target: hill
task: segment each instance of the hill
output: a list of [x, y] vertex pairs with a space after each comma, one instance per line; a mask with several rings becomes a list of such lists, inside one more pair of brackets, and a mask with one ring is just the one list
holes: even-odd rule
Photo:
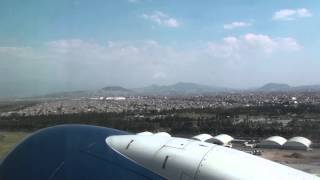
[[257, 89], [256, 90], [256, 91], [271, 92], [278, 92], [289, 91], [293, 88], [287, 84], [273, 83], [269, 83], [267, 84], [266, 84], [263, 86]]
[[152, 85], [147, 87], [134, 89], [134, 90], [140, 94], [153, 95], [163, 95], [167, 96], [180, 95], [204, 95], [215, 94], [220, 92], [224, 92], [231, 91], [231, 89], [220, 87], [216, 87], [198, 84], [194, 83], [180, 82], [175, 84], [169, 85], [160, 86], [158, 85]]

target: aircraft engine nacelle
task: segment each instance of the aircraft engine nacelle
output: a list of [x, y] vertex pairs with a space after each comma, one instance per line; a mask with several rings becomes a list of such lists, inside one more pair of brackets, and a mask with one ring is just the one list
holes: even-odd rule
[[120, 136], [111, 136], [106, 139], [106, 143], [117, 152], [140, 165], [170, 180], [207, 180], [224, 179], [229, 180], [233, 179], [242, 180], [250, 180], [257, 179], [262, 180], [279, 179], [298, 180], [306, 179], [315, 180], [320, 178], [304, 172], [276, 163], [247, 153], [233, 149], [205, 142], [198, 141], [190, 139], [162, 136], [148, 135], [149, 136], [133, 135], [122, 135]]

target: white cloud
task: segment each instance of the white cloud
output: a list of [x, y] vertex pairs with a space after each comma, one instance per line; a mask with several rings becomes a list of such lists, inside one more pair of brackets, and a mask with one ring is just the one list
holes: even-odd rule
[[309, 10], [305, 8], [300, 8], [302, 9], [283, 9], [279, 11], [275, 12], [272, 18], [274, 20], [283, 21], [287, 21], [294, 20], [298, 18], [302, 18], [311, 17], [312, 15], [312, 14]]
[[233, 22], [229, 24], [226, 24], [222, 27], [224, 27], [224, 29], [230, 30], [232, 29], [246, 27], [251, 26], [251, 23], [246, 22], [242, 22], [241, 21], [237, 22]]
[[[11, 55], [28, 56], [37, 54], [43, 57], [56, 58], [57, 60], [68, 61], [73, 61], [93, 63], [105, 63], [106, 65], [111, 62], [114, 63], [134, 64], [143, 66], [148, 64], [154, 66], [168, 64], [182, 60], [187, 61], [196, 61], [202, 57], [204, 52], [217, 57], [244, 57], [253, 53], [259, 55], [259, 56], [270, 55], [277, 53], [282, 53], [302, 50], [302, 46], [292, 37], [273, 37], [266, 35], [249, 33], [241, 36], [231, 36], [223, 38], [222, 41], [217, 41], [205, 43], [193, 48], [179, 48], [179, 49], [163, 45], [154, 40], [136, 41], [110, 41], [104, 44], [100, 44], [95, 42], [86, 41], [79, 39], [65, 39], [52, 41], [45, 43], [45, 46], [40, 48], [30, 47], [0, 47], [0, 55]], [[160, 70], [159, 70], [156, 72], [165, 72]]]
[[[287, 54], [291, 56], [292, 52], [300, 50], [301, 47], [295, 39], [288, 37], [271, 37], [267, 35], [257, 34], [246, 34], [241, 36], [232, 36], [223, 38], [222, 40], [208, 43], [204, 42], [192, 47], [178, 48], [165, 45], [153, 40], [139, 41], [112, 41], [104, 43], [100, 43], [78, 39], [65, 39], [52, 41], [47, 43], [42, 47], [19, 48], [15, 47], [0, 47], [0, 56], [2, 60], [0, 63], [0, 70], [6, 74], [0, 74], [0, 83], [6, 80], [10, 75], [10, 81], [15, 82], [36, 81], [50, 84], [57, 89], [64, 87], [75, 89], [82, 89], [99, 88], [109, 85], [121, 85], [129, 87], [139, 87], [151, 84], [159, 84], [174, 83], [180, 81], [185, 81], [203, 83], [213, 82], [215, 76], [222, 84], [225, 77], [232, 82], [239, 82], [233, 79], [238, 77], [247, 78], [245, 75], [249, 70], [240, 68], [241, 63], [247, 63], [249, 67], [257, 65], [264, 61], [258, 61], [261, 59], [279, 60]], [[238, 70], [238, 75], [234, 76], [236, 70]], [[21, 76], [17, 76], [18, 71]]]
[[0, 45], [0, 57], [8, 56], [15, 57], [23, 57], [31, 55], [35, 53], [36, 53], [32, 47], [1, 47]]
[[152, 77], [152, 78], [157, 80], [158, 79], [163, 79], [167, 78], [167, 77], [166, 73], [162, 72], [155, 72]]
[[157, 25], [161, 25], [169, 27], [176, 28], [180, 26], [181, 24], [178, 20], [160, 11], [155, 11], [154, 13], [150, 14], [143, 14], [142, 17], [143, 18], [147, 20], [149, 20], [153, 22], [159, 24]]
[[215, 57], [226, 58], [237, 58], [237, 59], [245, 57], [250, 57], [250, 55], [256, 55], [260, 56], [273, 54], [277, 52], [288, 52], [297, 51], [302, 48], [294, 38], [288, 37], [274, 38], [267, 35], [259, 34], [255, 34], [249, 33], [242, 36], [236, 37], [232, 37], [234, 36], [224, 38], [222, 42], [218, 43], [214, 42], [208, 42], [208, 50], [207, 52]]
[[12, 54], [17, 54], [25, 52], [31, 50], [31, 47], [12, 47], [9, 46], [5, 47], [0, 47], [0, 53], [3, 54], [7, 54], [5, 53]]
[[[58, 40], [47, 42], [46, 45], [50, 51], [53, 51], [59, 53], [71, 53], [75, 50], [79, 50], [90, 51], [94, 50], [96, 51], [102, 48], [99, 44], [92, 42], [87, 42], [80, 39], [68, 39], [64, 40]], [[79, 52], [80, 53], [83, 51]]]

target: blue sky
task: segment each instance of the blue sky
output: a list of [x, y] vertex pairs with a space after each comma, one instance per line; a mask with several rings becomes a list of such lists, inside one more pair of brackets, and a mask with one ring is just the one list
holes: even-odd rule
[[46, 0], [40, 1], [2, 0], [0, 7], [0, 83], [4, 85], [0, 89], [0, 96], [32, 95], [67, 90], [100, 88], [109, 85], [119, 85], [127, 87], [134, 87], [145, 86], [152, 84], [167, 84], [183, 81], [194, 82], [202, 84], [244, 88], [258, 86], [268, 82], [277, 82], [288, 83], [292, 85], [311, 84], [320, 84], [320, 74], [319, 49], [320, 41], [318, 33], [320, 29], [319, 13], [320, 9], [320, 2], [315, 0], [205, 0], [201, 1], [187, 0], [59, 0], [52, 1]]

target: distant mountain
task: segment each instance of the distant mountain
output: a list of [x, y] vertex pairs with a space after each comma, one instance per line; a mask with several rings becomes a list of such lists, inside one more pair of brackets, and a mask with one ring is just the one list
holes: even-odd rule
[[269, 83], [261, 87], [254, 90], [254, 91], [271, 92], [296, 92], [315, 92], [320, 91], [320, 85], [311, 85], [295, 86], [291, 86], [287, 84], [275, 83]]
[[127, 96], [134, 95], [135, 93], [135, 92], [129, 89], [124, 88], [119, 86], [110, 86], [97, 90], [77, 91], [64, 92], [56, 93], [45, 95], [45, 97], [62, 98], [70, 98], [89, 97], [97, 97], [104, 96], [102, 97], [109, 96]]
[[119, 86], [108, 86], [98, 90], [76, 91], [56, 93], [51, 94], [44, 96], [40, 96], [47, 98], [69, 98], [92, 97], [96, 97], [119, 96], [133, 96], [138, 95], [145, 96], [143, 95], [158, 96], [186, 96], [193, 95], [191, 96], [204, 95], [215, 95], [219, 93], [245, 92], [295, 92], [293, 91], [302, 92], [320, 92], [320, 85], [316, 85], [298, 86], [294, 87], [287, 84], [275, 83], [269, 83], [259, 88], [244, 90], [227, 88], [216, 86], [211, 86], [185, 82], [180, 82], [175, 84], [169, 85], [153, 85], [141, 88], [137, 88], [129, 89]]
[[130, 96], [135, 94], [136, 93], [132, 90], [128, 89], [118, 86], [107, 86], [109, 87], [105, 87], [100, 90], [96, 91], [95, 91], [94, 95], [97, 96]]
[[89, 91], [72, 91], [68, 92], [63, 92], [53, 93], [42, 96], [40, 96], [41, 98], [45, 97], [46, 98], [70, 98], [85, 97], [89, 97], [91, 96], [91, 92]]
[[309, 92], [316, 92], [320, 91], [320, 85], [305, 85], [303, 86], [298, 86], [293, 88], [294, 91], [298, 91]]
[[256, 91], [271, 92], [277, 92], [290, 91], [292, 87], [291, 87], [287, 84], [273, 83], [269, 83], [267, 84], [266, 84], [263, 86], [257, 89], [256, 90]]
[[120, 86], [108, 86], [101, 89], [104, 91], [120, 91], [127, 92], [131, 92], [131, 90], [124, 88]]
[[134, 90], [140, 94], [153, 95], [164, 95], [168, 96], [173, 95], [206, 95], [220, 92], [224, 92], [231, 91], [231, 89], [220, 87], [216, 87], [198, 84], [194, 83], [180, 82], [172, 85], [158, 86], [160, 85], [152, 85], [147, 87], [134, 89]]

